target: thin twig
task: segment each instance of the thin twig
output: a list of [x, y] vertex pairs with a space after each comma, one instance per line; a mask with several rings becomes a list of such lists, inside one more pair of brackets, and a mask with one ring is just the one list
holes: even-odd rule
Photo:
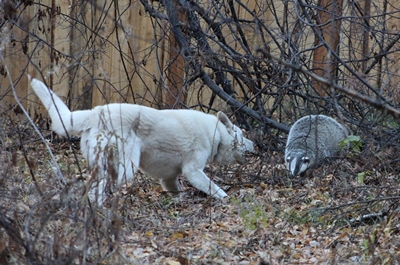
[[0, 50], [0, 57], [3, 63], [5, 69], [12, 89], [13, 95], [17, 103], [32, 126], [36, 132], [42, 140], [42, 141], [46, 147], [49, 153], [54, 165], [52, 168], [56, 176], [59, 181], [60, 186], [63, 188], [66, 184], [67, 182], [63, 175], [61, 170], [49, 146], [37, 127], [23, 106], [18, 97], [16, 93], [16, 90], [12, 79], [11, 78], [11, 73], [10, 73], [5, 60], [2, 52]]

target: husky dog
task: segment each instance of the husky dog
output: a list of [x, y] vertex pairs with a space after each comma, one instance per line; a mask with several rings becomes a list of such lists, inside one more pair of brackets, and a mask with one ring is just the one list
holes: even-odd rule
[[57, 95], [47, 88], [43, 82], [29, 76], [31, 86], [47, 110], [52, 121], [52, 130], [62, 136], [81, 135], [81, 151], [97, 179], [91, 187], [90, 197], [100, 204], [104, 202], [106, 182], [110, 180], [109, 176], [118, 176], [117, 185], [133, 178], [138, 168], [147, 175], [159, 180], [165, 191], [178, 192], [182, 191], [178, 178], [181, 174], [196, 188], [218, 199], [222, 199], [228, 195], [207, 177], [203, 170], [208, 162], [214, 162], [223, 165], [245, 162], [245, 153], [254, 151], [253, 142], [243, 137], [242, 132], [223, 112], [218, 112], [216, 116], [193, 110], [158, 110], [143, 106], [131, 104], [109, 104], [96, 107], [90, 110], [70, 111]]
[[286, 165], [292, 176], [302, 175], [309, 169], [313, 168], [322, 162], [326, 158], [333, 156], [339, 151], [339, 142], [347, 137], [347, 131], [340, 123], [329, 117], [322, 115], [309, 115], [298, 119], [290, 129], [287, 141], [285, 153], [285, 159]]

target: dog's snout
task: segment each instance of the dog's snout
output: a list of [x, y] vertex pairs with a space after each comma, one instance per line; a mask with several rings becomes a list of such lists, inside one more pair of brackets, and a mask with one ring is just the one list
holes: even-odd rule
[[246, 151], [251, 152], [255, 151], [254, 150], [254, 144], [251, 140], [245, 139], [246, 141], [245, 140]]

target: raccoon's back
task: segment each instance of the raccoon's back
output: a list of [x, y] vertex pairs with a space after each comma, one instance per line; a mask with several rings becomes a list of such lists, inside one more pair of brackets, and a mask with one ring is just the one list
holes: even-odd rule
[[292, 127], [289, 133], [286, 150], [300, 150], [306, 153], [310, 154], [310, 153], [314, 154], [317, 160], [334, 155], [339, 149], [339, 142], [343, 139], [347, 137], [347, 131], [340, 123], [329, 117], [322, 115], [308, 115], [298, 120]]

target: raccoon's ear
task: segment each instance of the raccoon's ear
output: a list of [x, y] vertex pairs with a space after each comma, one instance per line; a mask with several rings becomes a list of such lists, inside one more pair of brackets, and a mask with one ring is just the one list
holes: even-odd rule
[[221, 111], [220, 110], [217, 114], [217, 116], [220, 122], [222, 122], [229, 130], [232, 129], [233, 125], [229, 118], [228, 118], [226, 114]]

